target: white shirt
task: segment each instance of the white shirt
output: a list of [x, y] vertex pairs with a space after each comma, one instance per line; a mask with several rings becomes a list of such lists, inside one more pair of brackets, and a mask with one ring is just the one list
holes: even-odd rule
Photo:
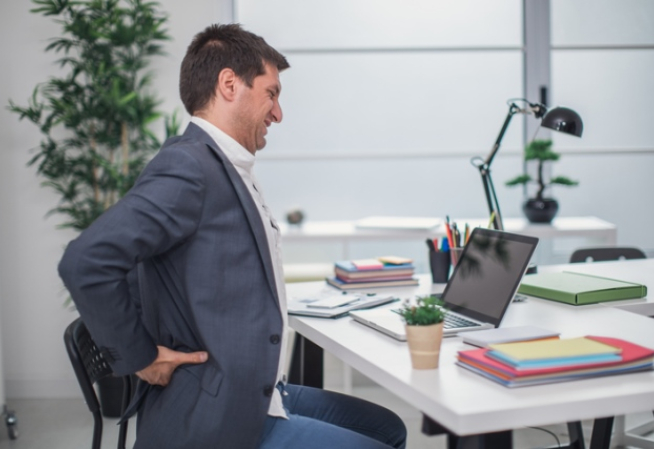
[[[283, 371], [285, 366], [288, 341], [287, 334], [288, 324], [286, 294], [283, 273], [281, 246], [281, 237], [278, 225], [265, 203], [260, 186], [253, 175], [252, 170], [256, 157], [234, 139], [218, 128], [204, 119], [195, 116], [190, 120], [210, 135], [233, 165], [247, 187], [259, 211], [267, 239], [272, 262], [275, 281], [283, 323], [281, 338], [280, 358], [277, 373], [277, 382], [284, 380], [284, 375]], [[277, 417], [288, 418], [283, 408], [281, 395], [278, 389], [274, 388], [268, 415]]]

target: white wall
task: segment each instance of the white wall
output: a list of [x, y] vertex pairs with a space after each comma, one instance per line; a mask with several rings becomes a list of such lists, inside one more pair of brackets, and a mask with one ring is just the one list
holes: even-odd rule
[[[18, 120], [4, 108], [9, 98], [24, 105], [34, 85], [55, 72], [52, 56], [42, 53], [48, 38], [57, 35], [58, 29], [50, 20], [28, 13], [32, 4], [24, 0], [4, 0], [0, 6], [0, 53], [4, 62], [0, 75], [0, 327], [7, 396], [12, 397], [45, 397], [78, 395], [62, 342], [63, 329], [76, 316], [62, 307], [65, 295], [56, 273], [56, 266], [65, 244], [74, 236], [73, 232], [57, 230], [58, 217], [43, 218], [58, 198], [40, 186], [33, 169], [25, 166], [30, 154], [28, 150], [38, 144], [40, 137], [34, 126]], [[481, 183], [477, 172], [468, 162], [469, 156], [415, 154], [407, 158], [399, 156], [376, 158], [372, 155], [354, 158], [278, 159], [263, 152], [256, 169], [273, 212], [281, 219], [285, 211], [294, 206], [302, 206], [310, 219], [353, 219], [373, 214], [426, 215], [462, 217], [483, 216], [486, 212]], [[637, 245], [654, 252], [654, 235], [647, 226], [654, 221], [654, 211], [651, 194], [654, 190], [654, 151], [647, 152], [597, 154], [586, 151], [581, 154], [566, 154], [557, 164], [555, 172], [580, 179], [580, 186], [572, 189], [559, 188], [554, 195], [561, 200], [561, 216], [596, 215], [619, 225], [619, 244]], [[175, 40], [167, 45], [170, 56], [157, 63], [157, 89], [164, 102], [162, 108], [169, 111], [180, 106], [177, 91], [178, 67], [186, 47], [194, 34], [210, 23], [229, 17], [231, 1], [227, 0], [162, 0], [163, 8], [171, 14], [170, 30]], [[519, 173], [521, 162], [518, 154], [499, 154], [493, 165], [493, 175], [505, 216], [520, 216], [521, 191], [503, 187], [503, 181]], [[309, 254], [303, 249], [289, 248], [288, 257], [331, 259], [330, 248], [318, 248], [315, 254]], [[504, 112], [500, 111], [490, 127], [499, 131]], [[269, 136], [272, 151], [276, 133], [273, 127]], [[490, 140], [478, 153], [485, 156], [491, 144]], [[356, 250], [363, 253], [374, 250], [363, 245]], [[418, 247], [405, 249], [409, 253], [424, 251]], [[291, 125], [294, 121], [287, 116], [288, 121], [276, 126]], [[478, 130], [472, 121], [470, 134]], [[423, 115], [429, 111], [411, 111]]]
[[[54, 229], [61, 220], [56, 216], [45, 218], [45, 213], [56, 204], [57, 196], [40, 186], [33, 168], [25, 167], [30, 155], [29, 149], [38, 145], [40, 136], [35, 126], [4, 109], [9, 99], [24, 106], [35, 85], [57, 71], [52, 62], [57, 58], [43, 52], [49, 38], [58, 35], [59, 29], [52, 19], [29, 13], [32, 3], [24, 0], [4, 0], [0, 5], [0, 52], [3, 62], [0, 72], [0, 327], [4, 344], [2, 352], [7, 397], [45, 397], [78, 395], [78, 388], [65, 352], [62, 338], [65, 327], [76, 315], [63, 307], [66, 294], [56, 272], [56, 267], [66, 243], [75, 236], [74, 232]], [[162, 8], [170, 14], [169, 29], [174, 41], [165, 44], [169, 55], [157, 61], [156, 91], [164, 101], [162, 109], [169, 112], [178, 107], [183, 111], [177, 92], [179, 65], [192, 36], [208, 25], [231, 17], [231, 2], [211, 0], [162, 0]]]

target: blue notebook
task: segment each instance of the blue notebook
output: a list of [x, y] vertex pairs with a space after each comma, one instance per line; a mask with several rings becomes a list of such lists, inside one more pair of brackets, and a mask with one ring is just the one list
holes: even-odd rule
[[384, 271], [405, 270], [414, 268], [413, 264], [384, 264], [382, 268], [377, 270], [361, 270], [357, 269], [355, 265], [350, 261], [339, 261], [335, 263], [335, 267], [348, 272], [371, 271]]

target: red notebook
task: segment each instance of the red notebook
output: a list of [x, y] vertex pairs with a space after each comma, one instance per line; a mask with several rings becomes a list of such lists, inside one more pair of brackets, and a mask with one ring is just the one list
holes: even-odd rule
[[613, 367], [624, 366], [650, 358], [654, 357], [654, 350], [647, 348], [616, 338], [592, 336], [588, 336], [588, 338], [613, 346], [618, 347], [622, 349], [622, 360], [618, 361], [555, 367], [522, 370], [518, 370], [484, 355], [491, 349], [485, 348], [463, 351], [459, 351], [458, 356], [460, 362], [471, 365], [478, 369], [485, 371], [491, 374], [507, 380], [514, 379], [519, 379], [532, 376], [541, 376], [549, 374], [572, 372], [580, 373], [598, 371], [602, 369]]

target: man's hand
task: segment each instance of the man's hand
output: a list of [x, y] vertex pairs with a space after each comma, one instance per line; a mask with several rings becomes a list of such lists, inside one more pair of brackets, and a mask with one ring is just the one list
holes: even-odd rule
[[180, 352], [161, 346], [157, 346], [158, 350], [158, 356], [152, 364], [135, 374], [142, 380], [150, 384], [155, 385], [165, 386], [169, 383], [173, 373], [179, 365], [186, 364], [200, 364], [206, 362], [208, 358], [208, 353], [203, 351], [190, 353]]

